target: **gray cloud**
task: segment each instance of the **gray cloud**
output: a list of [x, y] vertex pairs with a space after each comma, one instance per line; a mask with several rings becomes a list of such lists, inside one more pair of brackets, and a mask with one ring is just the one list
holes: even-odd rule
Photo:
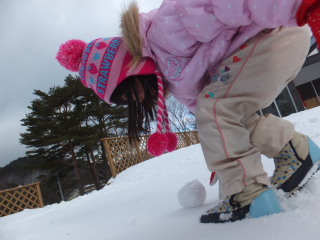
[[[59, 65], [55, 59], [56, 52], [61, 44], [70, 39], [81, 39], [87, 42], [100, 37], [118, 36], [120, 32], [119, 25], [119, 17], [122, 5], [128, 3], [117, 0], [25, 0], [0, 0], [0, 68], [1, 72], [0, 103], [0, 167], [17, 158], [25, 155], [26, 147], [19, 144], [19, 133], [24, 131], [20, 121], [29, 112], [27, 108], [33, 98], [33, 89], [39, 89], [45, 91], [55, 85], [62, 85], [65, 77], [70, 73]], [[161, 0], [138, 0], [141, 11], [145, 12], [157, 7], [161, 4]]]

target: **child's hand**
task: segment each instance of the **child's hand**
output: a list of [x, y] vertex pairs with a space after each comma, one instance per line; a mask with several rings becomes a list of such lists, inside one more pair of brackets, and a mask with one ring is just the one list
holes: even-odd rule
[[319, 50], [320, 48], [320, 1], [318, 0], [303, 0], [303, 1], [298, 11], [296, 16], [298, 25], [301, 26], [308, 24], [310, 27], [317, 42]]

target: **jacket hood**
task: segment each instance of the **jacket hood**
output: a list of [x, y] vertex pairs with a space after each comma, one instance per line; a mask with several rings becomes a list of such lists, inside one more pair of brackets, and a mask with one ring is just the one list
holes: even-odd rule
[[124, 10], [121, 16], [121, 20], [122, 36], [124, 42], [127, 46], [128, 50], [132, 55], [134, 59], [134, 64], [136, 64], [144, 57], [151, 57], [154, 61], [155, 59], [149, 46], [147, 39], [148, 29], [150, 28], [153, 19], [158, 9], [153, 10], [148, 13], [139, 13], [139, 9], [137, 3], [134, 2], [129, 5], [127, 9]]

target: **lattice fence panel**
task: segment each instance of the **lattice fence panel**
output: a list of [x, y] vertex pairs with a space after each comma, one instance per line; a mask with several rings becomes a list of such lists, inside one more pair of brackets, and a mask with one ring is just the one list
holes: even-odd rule
[[198, 136], [198, 132], [196, 131], [191, 131], [190, 132], [186, 132], [184, 133], [188, 138], [188, 142], [189, 140], [191, 145], [192, 145], [200, 143], [199, 137]]
[[183, 132], [177, 133], [178, 139], [178, 144], [177, 148], [181, 148], [196, 144], [197, 144], [201, 141], [199, 141], [198, 132], [196, 131], [191, 131], [189, 132]]
[[186, 138], [185, 139], [185, 134], [183, 133], [176, 133], [178, 138], [177, 150], [178, 149], [183, 148], [189, 146], [190, 146], [190, 145]]
[[137, 143], [137, 148], [139, 149], [141, 156], [142, 161], [144, 161], [154, 157], [154, 156], [149, 153], [147, 149], [147, 145], [148, 137], [150, 136], [141, 136], [140, 139], [139, 143]]
[[40, 207], [43, 207], [43, 202], [40, 187], [40, 183], [35, 183], [33, 184], [32, 184], [21, 187], [14, 188], [6, 190], [0, 191], [0, 217], [9, 215], [14, 213], [19, 212], [27, 208], [32, 209]]
[[114, 169], [115, 173], [117, 174], [121, 172], [127, 168], [140, 162], [139, 156], [137, 151], [136, 148], [132, 147], [129, 142], [129, 138], [115, 138], [109, 141], [108, 140], [109, 147], [109, 151], [112, 157]]
[[[117, 177], [115, 176], [129, 167], [151, 158], [153, 158], [153, 156], [147, 152], [147, 141], [149, 136], [141, 136], [140, 141], [130, 145], [128, 137], [106, 138], [102, 139], [104, 145], [107, 152], [109, 164], [113, 177]], [[178, 149], [199, 143], [198, 132], [182, 132], [177, 134], [178, 138]]]

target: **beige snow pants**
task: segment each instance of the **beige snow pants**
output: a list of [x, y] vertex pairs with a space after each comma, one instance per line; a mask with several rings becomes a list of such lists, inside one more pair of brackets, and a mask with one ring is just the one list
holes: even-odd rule
[[271, 158], [277, 154], [294, 136], [294, 126], [289, 122], [272, 115], [260, 116], [255, 112], [270, 105], [287, 84], [296, 77], [304, 62], [310, 45], [310, 34], [307, 27], [293, 28], [279, 28], [261, 33], [243, 45], [232, 55], [222, 63], [211, 79], [211, 83], [205, 87], [199, 95], [196, 113], [196, 118], [201, 145], [208, 168], [212, 172], [216, 172], [220, 185], [220, 197], [223, 198], [242, 191], [244, 187], [256, 182], [269, 185], [269, 181], [263, 167], [261, 160], [261, 154]]

